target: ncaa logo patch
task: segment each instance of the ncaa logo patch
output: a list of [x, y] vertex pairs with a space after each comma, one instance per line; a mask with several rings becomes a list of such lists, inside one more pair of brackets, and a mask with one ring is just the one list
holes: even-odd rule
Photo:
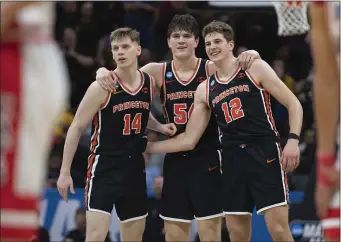
[[166, 75], [167, 78], [171, 78], [173, 76], [172, 73], [173, 72], [167, 72]]
[[212, 80], [210, 84], [212, 87], [215, 83], [215, 80]]

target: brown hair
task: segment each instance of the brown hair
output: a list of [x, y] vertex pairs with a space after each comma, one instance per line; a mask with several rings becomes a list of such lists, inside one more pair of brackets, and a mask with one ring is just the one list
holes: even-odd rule
[[125, 37], [129, 37], [133, 42], [138, 42], [136, 43], [140, 44], [140, 33], [134, 29], [126, 27], [122, 28], [119, 28], [112, 32], [111, 31], [110, 38], [110, 42], [114, 41], [115, 40], [119, 40]]
[[228, 42], [234, 39], [234, 32], [232, 28], [229, 24], [220, 21], [216, 21], [214, 20], [203, 28], [202, 33], [203, 38], [204, 38], [209, 34], [215, 32], [223, 34], [223, 35]]
[[199, 37], [199, 28], [197, 20], [191, 15], [189, 14], [180, 15], [176, 14], [171, 21], [168, 26], [167, 37], [170, 38], [170, 37], [173, 32], [180, 31], [185, 31], [189, 33], [193, 34], [196, 39]]

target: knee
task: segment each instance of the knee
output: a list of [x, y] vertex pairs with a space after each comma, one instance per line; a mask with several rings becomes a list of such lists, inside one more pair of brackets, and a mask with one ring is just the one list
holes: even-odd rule
[[221, 236], [222, 226], [221, 218], [217, 218], [215, 219], [199, 221], [198, 222], [198, 233], [201, 240], [202, 241], [221, 241]]
[[181, 223], [165, 221], [165, 228], [166, 240], [167, 242], [176, 241], [187, 241], [189, 240], [190, 228], [190, 223]]
[[229, 223], [227, 226], [231, 241], [250, 241], [251, 237], [251, 229], [246, 224]]
[[229, 226], [228, 229], [231, 240], [232, 241], [250, 241], [251, 237], [250, 233], [249, 233], [242, 228], [244, 227], [233, 226]]
[[108, 234], [103, 233], [103, 231], [97, 228], [91, 227], [93, 228], [87, 228], [86, 235], [86, 241], [104, 241], [107, 235]]
[[269, 226], [269, 229], [268, 227], [270, 233], [277, 238], [280, 237], [281, 237], [282, 234], [284, 234], [288, 226], [287, 224], [287, 226], [281, 223], [273, 223], [273, 224]]
[[198, 229], [198, 233], [201, 241], [212, 241], [210, 242], [217, 241], [221, 241], [221, 229]]

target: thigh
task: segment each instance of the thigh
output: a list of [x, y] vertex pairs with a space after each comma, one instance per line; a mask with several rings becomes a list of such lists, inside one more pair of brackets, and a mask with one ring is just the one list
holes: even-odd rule
[[222, 216], [222, 176], [220, 166], [220, 158], [221, 156], [220, 151], [213, 150], [215, 151], [208, 152], [197, 158], [193, 158], [194, 170], [191, 176], [190, 187], [190, 194], [191, 202], [194, 211], [194, 215], [197, 220], [202, 220], [209, 219]]
[[223, 210], [225, 215], [251, 215], [253, 211], [254, 206], [254, 202], [249, 189], [248, 184], [249, 177], [247, 164], [245, 160], [249, 159], [249, 155], [245, 152], [244, 148], [236, 147], [237, 148], [223, 150], [222, 157], [222, 167], [223, 189]]
[[161, 206], [160, 217], [165, 220], [179, 222], [185, 222], [190, 223], [194, 218], [193, 209], [190, 203], [189, 189], [188, 178], [189, 167], [187, 166], [188, 162], [187, 157], [177, 156], [175, 157], [166, 155], [165, 159], [163, 172], [164, 180], [162, 191]]
[[95, 211], [87, 211], [86, 214], [86, 239], [89, 241], [95, 241], [93, 240], [100, 241], [104, 241], [107, 236], [109, 230], [110, 220], [110, 215]]
[[256, 205], [257, 213], [261, 213], [270, 208], [286, 205], [289, 203], [287, 178], [286, 174], [283, 170], [280, 162], [281, 152], [280, 144], [274, 142], [270, 142], [251, 148], [249, 151], [252, 157], [249, 161], [250, 171], [250, 179], [249, 186]]
[[124, 162], [130, 163], [129, 167], [126, 168], [124, 176], [124, 181], [122, 187], [123, 191], [123, 195], [115, 203], [116, 211], [121, 223], [128, 222], [141, 219], [146, 218], [148, 214], [147, 200], [146, 183], [146, 178], [144, 162], [144, 159], [141, 153], [141, 155], [132, 156]]
[[[122, 190], [120, 187], [120, 182], [116, 180], [117, 174], [120, 171], [112, 171], [105, 175], [99, 171], [106, 169], [105, 168], [107, 164], [114, 161], [109, 158], [102, 156], [93, 154], [89, 156], [88, 163], [87, 180], [85, 190], [85, 206], [87, 210], [93, 212], [100, 212], [105, 214], [110, 215], [112, 211], [114, 202], [121, 196]], [[107, 175], [110, 173], [112, 175]]]

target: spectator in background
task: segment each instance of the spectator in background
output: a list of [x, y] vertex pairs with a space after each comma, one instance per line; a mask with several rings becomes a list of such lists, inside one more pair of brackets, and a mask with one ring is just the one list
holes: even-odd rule
[[[107, 2], [105, 1], [97, 1], [93, 3], [94, 15], [97, 20], [98, 21], [96, 21], [99, 34], [102, 37], [106, 35], [109, 37], [110, 33], [116, 29], [117, 28], [124, 27], [125, 25], [125, 19], [126, 11], [124, 6], [124, 2], [114, 1]], [[110, 43], [109, 41], [109, 45], [110, 47]]]
[[141, 46], [146, 49], [153, 50], [153, 38], [154, 28], [159, 19], [159, 8], [160, 2], [148, 1], [132, 1], [130, 2], [124, 2], [124, 6], [127, 14], [125, 16], [125, 22], [126, 26], [135, 29], [140, 32]]
[[240, 46], [236, 48], [236, 56], [238, 56], [243, 52], [248, 50], [248, 48], [244, 46]]
[[66, 52], [67, 57], [72, 64], [71, 69], [72, 76], [72, 80], [74, 83], [74, 87], [72, 95], [73, 99], [72, 105], [79, 104], [87, 89], [90, 84], [93, 80], [97, 54], [99, 38], [98, 33], [96, 28], [96, 24], [93, 18], [93, 3], [89, 2], [85, 2], [81, 4], [80, 13], [80, 17], [79, 22], [76, 28], [76, 44]]
[[61, 154], [62, 156], [62, 150], [60, 146], [55, 146], [51, 153], [50, 158], [48, 165], [48, 176], [47, 187], [50, 188], [56, 188], [56, 184], [59, 176], [59, 171], [62, 163], [62, 159]]
[[86, 225], [86, 212], [85, 208], [79, 207], [81, 208], [78, 208], [75, 214], [76, 229], [69, 231], [64, 240], [66, 242], [83, 242], [85, 241]]
[[314, 117], [313, 101], [312, 90], [313, 70], [311, 70], [311, 71], [307, 78], [303, 79], [298, 82], [296, 82], [296, 89], [298, 98], [301, 103], [304, 110], [303, 116], [302, 133], [306, 130], [308, 129], [312, 129], [315, 118]]
[[286, 68], [285, 63], [283, 60], [279, 59], [275, 59], [272, 64], [272, 66], [277, 75], [290, 90], [294, 93], [296, 93], [295, 90], [295, 80], [286, 72]]
[[[75, 93], [77, 91], [76, 89], [76, 85], [75, 81], [77, 77], [77, 63], [74, 58], [70, 56], [70, 51], [75, 49], [76, 43], [76, 32], [71, 28], [65, 28], [63, 33], [63, 37], [60, 43], [61, 50], [63, 51], [68, 70], [71, 89], [71, 93]], [[74, 96], [70, 94], [70, 100], [71, 106], [77, 105], [74, 103], [79, 100], [74, 100]]]
[[79, 16], [78, 15], [78, 9], [77, 2], [75, 1], [67, 1], [63, 2], [57, 2], [56, 7], [56, 17], [55, 32], [55, 36], [56, 40], [60, 42], [61, 41], [63, 40], [64, 32], [65, 28], [69, 28], [74, 29], [77, 25]]

